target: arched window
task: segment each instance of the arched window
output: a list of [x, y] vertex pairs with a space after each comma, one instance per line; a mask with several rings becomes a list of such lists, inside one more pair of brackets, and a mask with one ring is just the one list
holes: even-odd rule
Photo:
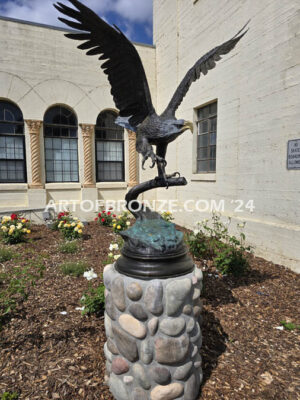
[[54, 106], [47, 111], [44, 117], [44, 129], [45, 151], [46, 177], [46, 182], [79, 182], [78, 169], [78, 134], [77, 119], [74, 113], [68, 108], [61, 106]]
[[6, 101], [0, 100], [0, 183], [24, 183], [27, 181], [26, 174], [25, 139], [24, 134], [24, 122], [21, 110], [14, 104]]
[[110, 111], [103, 111], [98, 116], [95, 130], [96, 150], [96, 174], [97, 182], [114, 181], [124, 181], [124, 133], [123, 128], [115, 124], [115, 120], [117, 116], [117, 113]]

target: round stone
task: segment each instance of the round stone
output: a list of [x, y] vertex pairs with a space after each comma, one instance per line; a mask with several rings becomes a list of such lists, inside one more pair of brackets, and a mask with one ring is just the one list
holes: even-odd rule
[[151, 341], [149, 340], [144, 340], [141, 345], [140, 357], [142, 362], [147, 365], [150, 364], [153, 358], [153, 346]]
[[172, 400], [182, 395], [183, 391], [183, 386], [179, 383], [172, 383], [172, 384], [165, 386], [156, 386], [151, 392], [150, 399], [153, 400]]
[[197, 324], [196, 322], [195, 327], [191, 333], [191, 335], [190, 339], [192, 343], [196, 343], [199, 339], [201, 335], [201, 332], [200, 327], [198, 323]]
[[108, 294], [105, 301], [105, 310], [109, 317], [113, 320], [117, 319], [116, 318], [116, 312], [115, 307], [113, 303], [111, 294]]
[[175, 280], [169, 283], [166, 287], [166, 311], [168, 316], [172, 316], [179, 312], [182, 306], [183, 307], [186, 300], [191, 291], [192, 285], [191, 279], [185, 278], [186, 279]]
[[113, 359], [113, 355], [108, 349], [107, 343], [105, 343], [104, 348], [104, 353], [107, 360], [111, 363]]
[[193, 309], [191, 305], [188, 304], [184, 306], [183, 311], [184, 314], [189, 315], [192, 313]]
[[157, 331], [158, 327], [158, 323], [159, 321], [157, 317], [155, 317], [151, 319], [148, 323], [148, 329], [150, 333], [151, 336], [154, 336]]
[[120, 328], [116, 326], [113, 326], [113, 330], [114, 338], [115, 342], [120, 353], [127, 359], [132, 362], [133, 362], [137, 361], [138, 357], [138, 351], [136, 343], [136, 340], [132, 337], [130, 336]]
[[111, 371], [111, 365], [112, 365], [107, 359], [106, 364], [106, 374], [109, 375], [110, 375]]
[[188, 322], [186, 330], [188, 334], [189, 333], [192, 332], [193, 328], [194, 330], [195, 324], [195, 320], [194, 318], [190, 318]]
[[196, 266], [194, 272], [196, 277], [198, 281], [202, 281], [203, 279], [203, 274], [201, 269]]
[[124, 283], [123, 279], [119, 276], [118, 277], [114, 279], [111, 285], [111, 292], [113, 300], [113, 301], [116, 306], [120, 311], [124, 311], [126, 307], [125, 296], [124, 287]]
[[160, 363], [168, 365], [172, 365], [183, 361], [186, 357], [188, 353], [189, 345], [189, 339], [185, 334], [177, 338], [166, 338], [160, 337], [155, 340], [155, 347], [156, 361]]
[[129, 299], [133, 301], [139, 301], [142, 296], [143, 292], [142, 288], [140, 284], [136, 282], [132, 282], [132, 283], [128, 285], [126, 289], [126, 293]]
[[139, 384], [141, 386], [145, 389], [147, 390], [151, 387], [151, 383], [147, 376], [145, 371], [143, 367], [140, 364], [136, 363], [135, 362], [132, 369], [134, 377], [135, 377]]
[[193, 358], [197, 355], [198, 351], [198, 347], [194, 345], [193, 344], [193, 349], [191, 357]]
[[112, 322], [110, 318], [106, 312], [104, 323], [105, 324], [105, 328], [106, 336], [112, 338], [113, 338], [112, 323]]
[[200, 289], [195, 287], [194, 290], [193, 297], [193, 301], [195, 301], [199, 299], [200, 295]]
[[149, 374], [152, 380], [161, 385], [165, 385], [169, 383], [171, 379], [171, 375], [169, 370], [166, 368], [158, 366], [154, 367], [154, 366], [149, 369]]
[[186, 380], [186, 379], [190, 372], [192, 368], [193, 364], [193, 362], [191, 361], [177, 368], [174, 374], [174, 379], [179, 380]]
[[163, 333], [169, 336], [176, 336], [182, 332], [184, 330], [185, 326], [185, 320], [181, 317], [179, 318], [168, 318], [161, 321], [159, 330]]
[[119, 323], [124, 330], [133, 336], [139, 339], [143, 339], [146, 336], [147, 332], [145, 326], [139, 321], [135, 318], [128, 314], [122, 314], [119, 318]]
[[197, 398], [199, 393], [200, 387], [200, 376], [197, 374], [192, 374], [190, 378], [188, 380], [185, 385], [184, 398], [182, 399], [187, 400], [193, 400]]
[[124, 376], [123, 378], [123, 382], [128, 385], [129, 383], [130, 385], [133, 381], [133, 377], [131, 376]]
[[110, 338], [108, 338], [107, 342], [107, 346], [110, 352], [114, 354], [114, 355], [118, 355], [119, 353], [116, 345], [112, 339]]
[[113, 264], [108, 264], [110, 265], [105, 266], [103, 273], [103, 281], [106, 288], [109, 289], [111, 288], [111, 283], [114, 277], [116, 276], [115, 271]]
[[123, 381], [119, 379], [116, 375], [112, 374], [110, 377], [109, 382], [109, 387], [112, 393], [116, 399], [121, 400], [128, 400], [129, 396], [126, 386], [123, 382]]
[[144, 309], [142, 305], [137, 303], [133, 303], [135, 304], [131, 304], [129, 308], [130, 313], [136, 318], [142, 321], [148, 320], [146, 319], [148, 318], [147, 314]]
[[133, 400], [148, 400], [148, 396], [146, 392], [141, 388], [140, 387], [136, 387], [133, 392]]
[[119, 375], [123, 374], [129, 371], [129, 365], [127, 361], [123, 358], [119, 357], [116, 358], [115, 357], [112, 363], [111, 370], [114, 374]]
[[144, 300], [146, 307], [152, 314], [157, 315], [161, 315], [163, 311], [162, 299], [163, 295], [163, 290], [162, 283], [159, 281], [153, 281], [151, 285], [147, 289], [144, 298]]
[[202, 310], [201, 309], [199, 306], [195, 306], [193, 309], [194, 316], [196, 319], [199, 318], [200, 315]]

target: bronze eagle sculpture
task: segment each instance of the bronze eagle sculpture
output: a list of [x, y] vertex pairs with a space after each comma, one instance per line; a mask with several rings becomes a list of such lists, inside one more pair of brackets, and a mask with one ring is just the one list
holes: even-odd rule
[[[139, 191], [139, 193], [154, 187], [187, 184], [180, 180], [176, 182], [174, 178], [179, 172], [167, 176], [165, 170], [166, 162], [165, 158], [168, 144], [173, 141], [186, 130], [193, 130], [193, 123], [182, 119], [176, 119], [175, 113], [193, 82], [200, 78], [201, 74], [205, 75], [216, 66], [216, 61], [220, 60], [221, 56], [229, 53], [246, 33], [245, 26], [231, 39], [214, 48], [199, 59], [187, 73], [177, 88], [166, 109], [161, 115], [157, 115], [153, 105], [147, 80], [141, 59], [135, 47], [117, 26], [112, 27], [86, 6], [77, 0], [68, 0], [76, 9], [67, 6], [59, 2], [54, 5], [58, 11], [73, 19], [74, 21], [63, 18], [58, 19], [77, 31], [64, 35], [69, 38], [84, 42], [77, 47], [82, 50], [88, 50], [86, 54], [91, 56], [100, 54], [99, 61], [105, 61], [101, 66], [109, 81], [114, 102], [119, 111], [119, 115], [115, 122], [121, 126], [135, 132], [137, 136], [136, 149], [143, 157], [142, 162], [142, 168], [149, 157], [152, 161], [151, 169], [157, 164], [158, 172], [158, 180], [156, 185]], [[156, 148], [156, 154], [153, 149], [154, 144]]]

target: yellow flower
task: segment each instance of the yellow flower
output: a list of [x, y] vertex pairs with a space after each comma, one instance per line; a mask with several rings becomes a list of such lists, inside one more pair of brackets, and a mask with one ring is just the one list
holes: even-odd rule
[[120, 215], [116, 218], [121, 219], [123, 217]]
[[23, 233], [26, 233], [27, 231], [26, 227], [25, 229], [24, 227], [22, 230]]
[[76, 227], [74, 226], [76, 225], [74, 221], [71, 225], [72, 227]]
[[78, 233], [81, 234], [82, 234], [82, 229], [78, 229]]
[[117, 227], [116, 226], [115, 222], [113, 225], [113, 228]]
[[111, 221], [115, 223], [116, 221], [116, 219], [114, 219]]
[[15, 225], [10, 225], [10, 230], [15, 230]]
[[26, 223], [26, 219], [22, 219], [21, 221], [22, 223]]
[[24, 226], [20, 223], [18, 223], [17, 228], [18, 230], [22, 229], [22, 226]]
[[169, 215], [172, 213], [169, 211], [167, 211], [166, 214]]
[[2, 226], [1, 228], [3, 232], [7, 232], [8, 230], [8, 228], [6, 226]]
[[130, 221], [127, 221], [126, 224], [128, 226], [132, 225], [131, 224]]
[[10, 229], [8, 233], [10, 235], [12, 235], [14, 231], [15, 230]]
[[119, 226], [118, 224], [117, 229], [120, 230], [121, 228], [120, 224]]
[[78, 231], [78, 227], [75, 227], [74, 230], [76, 233]]
[[31, 230], [27, 230], [26, 233], [29, 234], [31, 233]]

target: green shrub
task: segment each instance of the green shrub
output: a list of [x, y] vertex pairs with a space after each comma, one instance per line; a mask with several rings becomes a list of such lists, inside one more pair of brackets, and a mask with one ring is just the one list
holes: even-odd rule
[[104, 285], [102, 284], [96, 288], [90, 287], [87, 292], [85, 292], [80, 301], [81, 304], [84, 308], [81, 315], [90, 314], [102, 315], [104, 311], [105, 299], [104, 293], [105, 289]]
[[77, 253], [79, 249], [78, 245], [76, 241], [69, 241], [71, 242], [66, 242], [60, 245], [59, 250], [61, 253], [72, 254]]
[[114, 232], [118, 233], [119, 232], [128, 229], [131, 224], [131, 223], [129, 220], [129, 213], [125, 211], [120, 215], [116, 217], [116, 218], [112, 220], [112, 225]]
[[8, 244], [15, 244], [24, 241], [26, 236], [31, 233], [30, 226], [30, 221], [17, 214], [14, 213], [9, 216], [3, 216], [1, 219], [1, 230], [0, 230], [3, 241]]
[[84, 272], [88, 270], [89, 266], [86, 263], [82, 262], [68, 262], [61, 264], [61, 266], [60, 267], [63, 273], [63, 274], [73, 276], [78, 277], [82, 276]]
[[0, 248], [0, 262], [5, 262], [10, 260], [14, 257], [14, 253], [9, 249], [4, 248]]
[[28, 261], [23, 267], [14, 267], [8, 271], [0, 273], [0, 283], [1, 287], [0, 294], [0, 327], [6, 317], [16, 309], [17, 305], [28, 298], [30, 287], [34, 286], [37, 280], [42, 277], [45, 266], [39, 258]]
[[107, 226], [112, 226], [112, 220], [118, 217], [110, 211], [101, 211], [103, 212], [99, 212], [97, 217], [95, 219], [100, 225]]
[[4, 392], [1, 397], [1, 400], [18, 400], [19, 398], [19, 397], [18, 393], [14, 392], [13, 393], [9, 392]]
[[[231, 221], [230, 217], [225, 224], [221, 220], [220, 215], [213, 213], [211, 224], [207, 219], [197, 224], [197, 228], [191, 233], [187, 235], [186, 239], [190, 249], [190, 251], [196, 258], [203, 259], [213, 260], [216, 267], [222, 274], [231, 274], [237, 276], [241, 275], [249, 268], [249, 263], [247, 253], [251, 251], [251, 247], [245, 245], [245, 234], [241, 230], [238, 237], [229, 234], [228, 229]], [[239, 230], [245, 228], [245, 223], [236, 225]]]
[[296, 330], [300, 330], [300, 325], [297, 325], [291, 322], [281, 321], [280, 324], [287, 330], [291, 331]]

